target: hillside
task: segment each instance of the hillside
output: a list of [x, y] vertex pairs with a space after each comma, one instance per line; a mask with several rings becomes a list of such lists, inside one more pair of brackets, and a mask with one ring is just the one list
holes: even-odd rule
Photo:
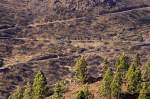
[[22, 86], [26, 81], [32, 81], [32, 79], [37, 70], [42, 70], [47, 77], [48, 85], [51, 86], [57, 81], [61, 79], [70, 79], [72, 76], [72, 71], [70, 70], [74, 64], [74, 60], [78, 57], [82, 55], [86, 56], [88, 63], [91, 67], [91, 73], [90, 75], [96, 78], [100, 77], [101, 73], [103, 59], [106, 57], [110, 60], [114, 67], [114, 60], [120, 53], [124, 52], [128, 55], [132, 57], [135, 53], [139, 53], [142, 58], [142, 62], [146, 61], [150, 54], [150, 4], [149, 0], [110, 0], [110, 2], [101, 0], [20, 0], [1, 0], [0, 3], [0, 58], [4, 59], [4, 61], [6, 68], [0, 70], [0, 99], [7, 99], [8, 96], [16, 87], [18, 85]]

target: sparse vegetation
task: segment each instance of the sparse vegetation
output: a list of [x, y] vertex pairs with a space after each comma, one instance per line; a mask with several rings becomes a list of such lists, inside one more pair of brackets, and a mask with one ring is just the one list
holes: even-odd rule
[[[125, 55], [123, 54], [117, 63], [119, 67], [116, 68], [116, 72], [115, 70], [113, 74], [113, 72], [110, 68], [109, 63], [108, 65], [109, 62], [105, 60], [104, 63], [104, 69], [106, 69], [102, 72], [104, 73], [102, 81], [100, 81], [99, 89], [100, 97], [105, 97], [108, 99], [115, 98], [120, 99], [121, 95], [122, 92], [123, 94], [123, 83], [126, 83], [127, 91], [129, 94], [134, 96], [135, 95], [139, 94], [138, 99], [148, 99], [149, 97], [150, 91], [150, 73], [149, 75], [150, 69], [150, 61], [149, 59], [146, 65], [145, 65], [143, 70], [141, 72], [141, 67], [140, 58], [136, 55], [127, 72], [125, 76], [125, 78], [123, 78], [122, 73], [122, 66], [126, 71], [127, 63], [125, 63]], [[47, 85], [46, 79], [44, 75], [40, 70], [35, 76], [32, 87], [29, 83], [22, 88], [18, 87], [15, 92], [11, 95], [10, 95], [9, 99], [43, 99], [45, 96], [47, 90], [46, 83]], [[84, 57], [80, 57], [77, 61], [75, 67], [76, 67], [75, 70], [76, 75], [75, 76], [79, 82], [85, 83], [87, 75], [87, 63]], [[60, 81], [54, 85], [54, 92], [52, 96], [52, 99], [65, 99], [65, 93], [67, 89], [66, 81]], [[89, 90], [88, 84], [85, 84], [75, 95], [75, 99], [94, 99], [94, 96]]]

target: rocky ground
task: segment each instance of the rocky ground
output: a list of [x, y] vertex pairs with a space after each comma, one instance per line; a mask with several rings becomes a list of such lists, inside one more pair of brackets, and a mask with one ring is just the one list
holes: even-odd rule
[[37, 70], [42, 70], [47, 77], [48, 85], [51, 86], [57, 81], [61, 79], [70, 79], [72, 76], [72, 72], [71, 70], [74, 64], [74, 60], [81, 55], [85, 55], [87, 59], [89, 66], [89, 75], [95, 78], [101, 77], [102, 61], [106, 56], [111, 62], [113, 68], [115, 60], [113, 59], [117, 58], [120, 53], [124, 52], [130, 56], [134, 55], [135, 53], [139, 53], [142, 58], [142, 63], [146, 60], [150, 54], [150, 5], [149, 0], [117, 0], [113, 3], [103, 2], [100, 0], [43, 0], [45, 1], [37, 0], [24, 0], [20, 1], [16, 0], [1, 0], [0, 3], [0, 58], [4, 59], [5, 67], [0, 69], [0, 99], [7, 99], [7, 96], [15, 89], [17, 85], [22, 85], [28, 81], [32, 81], [32, 79]]

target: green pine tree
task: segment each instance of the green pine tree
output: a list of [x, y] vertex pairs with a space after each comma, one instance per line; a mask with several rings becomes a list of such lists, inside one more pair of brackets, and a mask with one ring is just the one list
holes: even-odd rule
[[46, 88], [47, 90], [46, 83], [47, 85], [46, 79], [44, 75], [40, 70], [35, 76], [32, 88], [32, 93], [33, 91], [32, 96], [32, 98], [35, 99], [43, 99], [46, 93]]
[[121, 73], [121, 77], [123, 81], [124, 80], [126, 72], [128, 71], [129, 66], [128, 57], [123, 53], [122, 53], [116, 63], [116, 66], [117, 70]]
[[110, 98], [111, 94], [111, 87], [110, 87], [112, 80], [113, 74], [110, 68], [109, 67], [104, 75], [102, 82], [100, 86], [100, 95], [103, 96]]
[[145, 82], [146, 82], [149, 92], [150, 94], [150, 58], [147, 63], [144, 67], [142, 73], [142, 81]]
[[81, 82], [84, 83], [86, 82], [87, 78], [87, 63], [84, 57], [80, 57], [82, 58], [77, 59], [75, 66], [75, 71], [74, 69], [75, 74], [75, 78], [76, 80]]
[[52, 99], [64, 99], [64, 96], [63, 95], [66, 88], [66, 83], [63, 81], [59, 81], [61, 82], [56, 83], [54, 87], [54, 93], [52, 97]]
[[141, 89], [139, 94], [138, 99], [148, 99], [148, 92], [146, 84], [145, 83], [142, 85], [142, 89]]
[[140, 69], [133, 64], [132, 64], [128, 71], [126, 75], [127, 85], [128, 85], [127, 88], [130, 94], [131, 93], [132, 94], [139, 93], [141, 86], [141, 73]]
[[126, 53], [122, 53], [119, 57], [119, 58], [116, 63], [116, 66], [118, 70], [120, 70], [127, 71], [129, 67], [128, 57], [124, 54]]
[[120, 99], [119, 98], [121, 91], [121, 87], [122, 83], [121, 74], [118, 70], [115, 74], [111, 84], [111, 94], [112, 96], [118, 98], [116, 99]]
[[23, 94], [23, 98], [21, 99], [31, 99], [32, 96], [31, 92], [32, 92], [30, 83], [29, 82], [25, 85], [24, 89], [25, 87]]
[[23, 89], [19, 87], [17, 87], [13, 94], [9, 96], [9, 99], [22, 99], [23, 95]]

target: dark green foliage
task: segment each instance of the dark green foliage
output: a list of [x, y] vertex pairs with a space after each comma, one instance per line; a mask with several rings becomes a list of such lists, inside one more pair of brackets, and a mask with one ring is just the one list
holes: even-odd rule
[[11, 96], [10, 95], [8, 99], [22, 99], [23, 95], [23, 89], [19, 87], [17, 87], [17, 88]]
[[61, 81], [57, 83], [56, 83], [54, 87], [54, 93], [52, 97], [52, 99], [64, 99], [64, 96], [63, 95], [65, 91], [66, 87], [66, 82], [65, 81]]
[[138, 99], [148, 99], [148, 90], [146, 85], [145, 82], [142, 86], [142, 90], [141, 88]]
[[84, 85], [82, 89], [77, 93], [75, 99], [93, 99], [94, 97], [90, 92], [87, 85]]
[[45, 97], [47, 86], [46, 88], [47, 81], [46, 83], [46, 79], [44, 75], [40, 70], [35, 76], [32, 88], [32, 98], [35, 99], [43, 99], [44, 95]]
[[121, 92], [121, 87], [122, 83], [121, 74], [119, 71], [117, 71], [114, 76], [113, 80], [111, 84], [111, 95], [114, 97], [119, 97], [119, 96]]
[[32, 93], [31, 95], [32, 91], [31, 88], [32, 88], [29, 82], [25, 85], [23, 95], [23, 98], [21, 99], [31, 99], [32, 97]]
[[112, 80], [113, 74], [110, 68], [109, 67], [104, 75], [102, 82], [100, 86], [100, 94], [101, 96], [110, 97], [111, 95], [111, 87], [110, 87]]
[[84, 57], [80, 57], [82, 58], [77, 59], [75, 66], [75, 71], [74, 69], [75, 74], [75, 78], [76, 80], [81, 82], [84, 83], [86, 82], [87, 78], [87, 63]]

